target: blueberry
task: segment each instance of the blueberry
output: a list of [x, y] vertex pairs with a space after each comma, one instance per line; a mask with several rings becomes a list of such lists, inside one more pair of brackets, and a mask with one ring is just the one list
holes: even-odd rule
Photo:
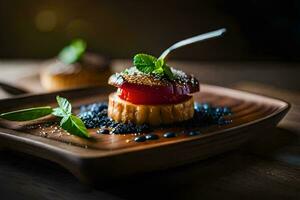
[[150, 127], [148, 125], [144, 124], [142, 125], [136, 125], [135, 130], [136, 128], [136, 132], [145, 132], [150, 131]]
[[225, 118], [221, 117], [220, 119], [219, 117], [218, 124], [219, 125], [226, 125], [232, 122], [230, 121], [232, 120], [226, 120]]
[[168, 138], [176, 137], [176, 133], [172, 132], [168, 132], [166, 133], [165, 134], [164, 132], [163, 137]]
[[223, 112], [223, 108], [221, 107], [215, 107], [214, 110], [215, 113], [222, 113]]
[[91, 104], [87, 106], [87, 109], [92, 112], [97, 113], [101, 112], [102, 110], [107, 108], [107, 104], [105, 103], [93, 103], [95, 104]]
[[147, 140], [155, 140], [159, 138], [159, 136], [155, 134], [148, 134], [145, 136]]
[[224, 106], [222, 110], [224, 115], [228, 115], [232, 113], [231, 112], [230, 108], [226, 107], [225, 108]]
[[210, 107], [211, 106], [207, 103], [203, 103], [205, 104], [202, 104], [202, 106], [204, 110], [208, 110]]
[[127, 128], [125, 124], [118, 123], [114, 128], [113, 131], [113, 133], [122, 133], [120, 134], [125, 133], [127, 132]]
[[217, 123], [220, 118], [222, 115], [218, 114], [213, 114], [209, 117], [211, 118], [211, 122], [213, 123]]
[[206, 109], [201, 112], [204, 114], [209, 115], [210, 114], [210, 110]]
[[199, 112], [202, 108], [202, 105], [200, 103], [196, 102], [194, 104], [194, 109]]
[[146, 141], [146, 137], [143, 135], [142, 136], [138, 136], [134, 138], [134, 141], [137, 142], [142, 142]]
[[200, 131], [190, 131], [186, 134], [189, 136], [194, 136], [202, 134], [200, 132]]

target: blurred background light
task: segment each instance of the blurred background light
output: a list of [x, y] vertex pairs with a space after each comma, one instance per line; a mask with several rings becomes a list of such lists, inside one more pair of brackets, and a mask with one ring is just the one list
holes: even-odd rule
[[68, 37], [71, 38], [76, 38], [78, 37], [87, 38], [94, 34], [94, 31], [92, 26], [88, 21], [81, 19], [75, 19], [71, 21], [67, 24], [67, 25], [65, 30]]
[[300, 2], [295, 0], [266, 0], [262, 1], [248, 0], [243, 1], [227, 0], [187, 0], [183, 1], [177, 0], [151, 0], [151, 2], [144, 0], [117, 1], [113, 0], [65, 0], [61, 1], [41, 0], [9, 0], [0, 2], [0, 41], [1, 45], [0, 58], [41, 59], [52, 57], [56, 55], [58, 51], [74, 37], [81, 37], [88, 42], [90, 50], [104, 54], [112, 58], [127, 58], [138, 52], [144, 52], [158, 56], [162, 51], [176, 41], [225, 26], [229, 32], [220, 40], [212, 40], [180, 49], [171, 56], [175, 59], [216, 61], [251, 60], [266, 60], [299, 61], [300, 35], [298, 30], [300, 19]]
[[38, 12], [35, 18], [35, 24], [37, 29], [42, 32], [49, 32], [54, 30], [57, 24], [57, 17], [55, 12], [51, 10], [43, 10], [39, 12]]

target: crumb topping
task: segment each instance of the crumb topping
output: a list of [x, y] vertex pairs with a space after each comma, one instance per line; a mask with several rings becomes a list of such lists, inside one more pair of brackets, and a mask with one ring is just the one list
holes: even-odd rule
[[141, 85], [154, 86], [158, 86], [179, 85], [183, 85], [188, 84], [195, 85], [199, 84], [197, 79], [192, 76], [193, 75], [188, 75], [182, 71], [177, 69], [171, 68], [172, 72], [174, 75], [174, 80], [170, 80], [166, 78], [151, 74], [147, 74], [140, 72], [136, 67], [132, 67], [127, 69], [120, 73], [117, 73], [111, 76], [109, 80], [109, 84], [117, 86], [117, 85], [121, 85], [124, 82], [128, 82], [134, 84]]

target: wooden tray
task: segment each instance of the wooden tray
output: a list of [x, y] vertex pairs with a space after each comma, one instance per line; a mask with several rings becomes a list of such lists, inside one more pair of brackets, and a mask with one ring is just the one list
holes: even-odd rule
[[[207, 102], [215, 106], [227, 106], [231, 108], [234, 113], [229, 117], [234, 121], [230, 124], [221, 126], [215, 125], [200, 129], [202, 134], [193, 137], [189, 137], [179, 133], [179, 136], [174, 138], [161, 138], [158, 140], [139, 143], [133, 142], [134, 135], [130, 134], [124, 135], [110, 135], [96, 134], [96, 130], [90, 130], [92, 136], [89, 140], [66, 134], [65, 132], [57, 131], [57, 127], [51, 126], [46, 128], [42, 128], [26, 130], [22, 129], [25, 124], [13, 122], [0, 121], [0, 143], [1, 149], [5, 149], [19, 151], [43, 158], [57, 163], [64, 167], [82, 181], [90, 183], [95, 181], [131, 175], [154, 170], [164, 169], [200, 160], [238, 147], [258, 135], [263, 134], [266, 128], [274, 127], [283, 117], [287, 112], [290, 106], [288, 103], [280, 100], [230, 89], [208, 85], [201, 85], [201, 92], [195, 95], [196, 102]], [[69, 99], [77, 110], [80, 105], [100, 101], [107, 100], [107, 95], [114, 89], [110, 88], [89, 88], [52, 93], [24, 96], [16, 98], [0, 100], [0, 112], [35, 106], [50, 105], [55, 105], [55, 96], [58, 94]], [[156, 133], [162, 135], [165, 130], [157, 130]]]

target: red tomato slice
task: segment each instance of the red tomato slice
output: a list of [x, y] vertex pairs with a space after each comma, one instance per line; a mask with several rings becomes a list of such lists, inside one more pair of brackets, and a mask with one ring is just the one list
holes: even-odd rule
[[159, 93], [157, 94], [162, 94], [170, 96], [173, 95], [177, 96], [180, 95], [186, 95], [199, 91], [199, 85], [195, 86], [197, 87], [192, 87], [189, 85], [181, 85], [171, 84], [167, 86], [151, 86], [135, 84], [125, 82], [118, 86], [118, 87], [122, 89], [133, 91], [141, 92], [145, 93], [145, 92], [153, 94]]
[[173, 104], [182, 102], [192, 97], [188, 95], [175, 95], [171, 93], [164, 93], [163, 91], [157, 90], [148, 90], [141, 91], [143, 90], [127, 89], [129, 88], [123, 89], [119, 88], [118, 90], [118, 94], [120, 98], [126, 101], [130, 102], [134, 104], [150, 105], [167, 104]]

